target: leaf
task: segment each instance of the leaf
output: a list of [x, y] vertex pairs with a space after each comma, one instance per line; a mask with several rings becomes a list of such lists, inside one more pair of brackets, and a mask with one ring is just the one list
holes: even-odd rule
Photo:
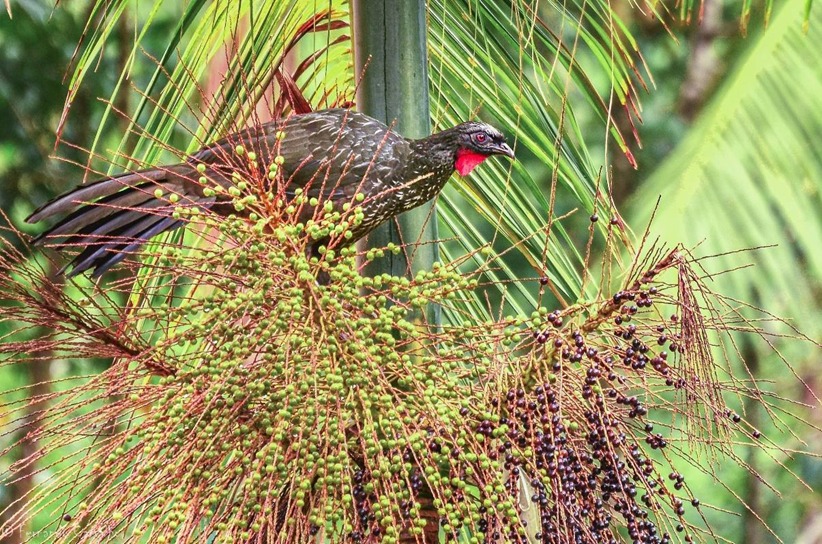
[[[650, 218], [658, 196], [662, 198], [651, 230], [665, 239], [698, 246], [701, 255], [725, 254], [705, 264], [713, 273], [754, 264], [754, 268], [714, 278], [719, 291], [741, 300], [768, 299], [761, 304], [776, 314], [789, 318], [814, 338], [819, 336], [820, 293], [822, 273], [822, 152], [822, 140], [814, 135], [822, 134], [822, 58], [818, 53], [818, 44], [822, 38], [822, 12], [812, 12], [808, 36], [802, 33], [802, 0], [790, 0], [778, 11], [769, 29], [753, 42], [735, 70], [727, 78], [719, 93], [669, 158], [644, 182], [631, 201], [627, 216], [633, 225], [644, 225]], [[751, 253], [738, 250], [765, 246], [769, 247]]]
[[[438, 207], [457, 243], [444, 245], [444, 254], [451, 259], [479, 248], [475, 245], [499, 239], [499, 247], [513, 247], [494, 277], [498, 296], [511, 285], [516, 285], [512, 297], [507, 299], [514, 308], [533, 310], [538, 301], [517, 281], [523, 275], [521, 261], [529, 263], [535, 277], [547, 275], [561, 306], [585, 297], [582, 278], [585, 262], [562, 223], [550, 221], [556, 215], [555, 200], [542, 192], [545, 185], [580, 206], [587, 217], [597, 209], [606, 210], [607, 197], [599, 187], [600, 169], [588, 155], [587, 144], [576, 121], [576, 114], [567, 97], [572, 94], [582, 97], [578, 107], [588, 107], [603, 120], [603, 132], [611, 126], [605, 98], [599, 95], [576, 57], [583, 53], [572, 53], [525, 1], [506, 7], [496, 2], [460, 3], [436, 1], [430, 3], [428, 39], [432, 88], [432, 113], [437, 127], [443, 128], [471, 118], [479, 108], [489, 120], [496, 120], [516, 142], [517, 161], [512, 170], [498, 164], [484, 166], [469, 177], [446, 187]], [[633, 47], [629, 35], [604, 30], [614, 16], [606, 5], [595, 4], [581, 23], [571, 11], [550, 3], [559, 16], [612, 77], [615, 91], [625, 98], [632, 93], [633, 61], [628, 51]], [[544, 169], [537, 177], [524, 167], [521, 158], [533, 155]], [[477, 213], [469, 219], [464, 206], [472, 206]], [[604, 234], [608, 226], [600, 224], [597, 232]], [[621, 135], [612, 134], [622, 147]], [[484, 306], [480, 299], [473, 306]]]

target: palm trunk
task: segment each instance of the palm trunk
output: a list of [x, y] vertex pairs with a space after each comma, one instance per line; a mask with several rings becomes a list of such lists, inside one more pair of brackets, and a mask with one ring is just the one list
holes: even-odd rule
[[[405, 137], [416, 138], [430, 135], [428, 86], [425, 0], [352, 0], [352, 28], [356, 72], [362, 78], [357, 91], [357, 105], [359, 110], [386, 123]], [[396, 256], [388, 251], [386, 257], [370, 265], [366, 270], [369, 275], [388, 274], [399, 276], [430, 269], [438, 258], [436, 212], [433, 201], [404, 214], [373, 231], [360, 243], [370, 247], [384, 247], [388, 244], [420, 244], [408, 247]], [[427, 522], [420, 537], [404, 531], [400, 536], [400, 542], [438, 543], [438, 516], [430, 497], [420, 497], [421, 515]], [[425, 317], [429, 326], [438, 327], [440, 322], [439, 307], [429, 304]]]
[[[354, 0], [352, 7], [352, 21], [356, 72], [363, 76], [357, 92], [357, 103], [359, 110], [392, 126], [403, 136], [417, 138], [430, 134], [425, 13], [425, 0]], [[433, 202], [406, 213], [369, 234], [365, 242], [368, 247], [385, 247], [388, 243], [405, 244], [420, 242], [416, 247], [409, 247], [398, 255], [388, 255], [367, 269], [369, 274], [389, 273], [397, 276], [429, 269], [438, 258], [438, 247], [432, 241], [437, 239], [436, 215]], [[431, 307], [427, 313], [429, 324], [439, 324], [438, 308]]]

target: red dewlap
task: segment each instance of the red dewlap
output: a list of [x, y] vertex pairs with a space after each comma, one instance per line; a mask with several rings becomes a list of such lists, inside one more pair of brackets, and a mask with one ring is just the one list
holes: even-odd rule
[[455, 164], [455, 168], [460, 176], [466, 176], [477, 166], [485, 160], [488, 156], [473, 151], [468, 149], [459, 149], [457, 152], [457, 156]]

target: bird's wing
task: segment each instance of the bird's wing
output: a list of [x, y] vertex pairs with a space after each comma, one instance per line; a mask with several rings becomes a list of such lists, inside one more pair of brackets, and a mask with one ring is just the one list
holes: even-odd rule
[[267, 170], [276, 157], [282, 157], [282, 172], [287, 194], [293, 195], [298, 187], [311, 198], [340, 200], [354, 198], [357, 192], [368, 192], [372, 180], [387, 180], [399, 165], [407, 141], [378, 121], [360, 113], [339, 109], [334, 109], [293, 116], [253, 127], [228, 136], [202, 149], [190, 157], [190, 162], [207, 164], [209, 169], [226, 173], [230, 170], [247, 167], [247, 158], [238, 155], [235, 150], [238, 145], [256, 154], [258, 162]]

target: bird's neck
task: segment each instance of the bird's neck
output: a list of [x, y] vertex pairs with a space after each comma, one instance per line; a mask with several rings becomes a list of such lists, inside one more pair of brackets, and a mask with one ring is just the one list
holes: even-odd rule
[[395, 187], [395, 197], [402, 203], [403, 211], [417, 206], [435, 197], [442, 189], [447, 182], [454, 170], [455, 150], [436, 135], [416, 140], [407, 140], [406, 154], [401, 163], [400, 169], [396, 171], [389, 183]]
[[454, 170], [457, 150], [459, 146], [459, 136], [455, 129], [451, 128], [431, 135], [425, 138], [411, 141], [411, 149], [413, 154], [420, 158], [420, 160], [428, 164], [434, 170], [438, 171], [449, 170], [449, 174]]

